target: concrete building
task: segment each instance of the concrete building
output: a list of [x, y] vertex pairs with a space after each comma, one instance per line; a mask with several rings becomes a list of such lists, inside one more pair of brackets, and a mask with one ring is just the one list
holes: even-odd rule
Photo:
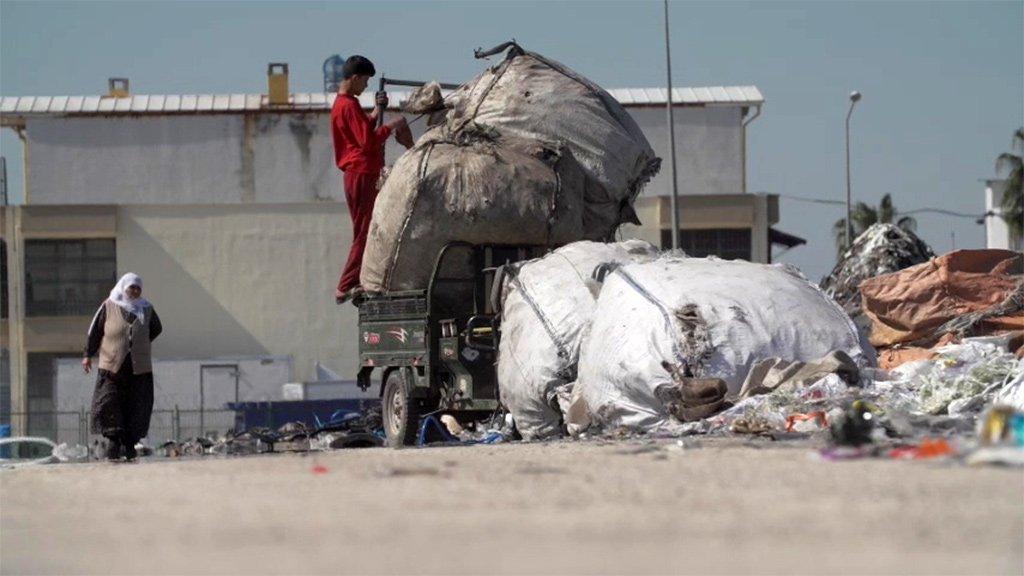
[[[2, 343], [6, 411], [60, 409], [56, 368], [81, 355], [85, 331], [94, 311], [121, 272], [134, 271], [146, 280], [145, 292], [161, 315], [166, 330], [153, 349], [159, 360], [196, 359], [191, 369], [175, 368], [176, 381], [162, 384], [178, 405], [198, 404], [204, 363], [218, 364], [219, 359], [286, 359], [287, 372], [263, 371], [285, 381], [312, 381], [317, 364], [344, 376], [356, 374], [355, 307], [334, 305], [333, 290], [352, 236], [339, 172], [334, 165], [328, 118], [333, 94], [290, 94], [286, 103], [272, 104], [267, 95], [134, 96], [115, 93], [90, 97], [4, 97], [0, 102], [2, 125], [18, 132], [24, 145], [25, 183], [23, 204], [4, 207], [0, 224], [5, 242]], [[770, 261], [772, 242], [790, 245], [803, 241], [770, 229], [779, 220], [777, 196], [746, 194], [746, 129], [764, 103], [755, 87], [674, 89], [678, 176], [683, 248], [692, 254]], [[670, 236], [668, 168], [652, 181], [636, 205], [644, 225], [622, 229], [623, 237], [642, 237], [662, 246]], [[667, 156], [664, 89], [623, 89], [610, 91], [630, 110], [662, 158]], [[390, 142], [386, 154], [393, 161], [402, 151]], [[392, 103], [400, 103], [404, 94], [392, 92]], [[373, 95], [365, 94], [363, 104], [369, 108]]]
[[986, 214], [984, 220], [986, 228], [986, 247], [992, 249], [1024, 250], [1024, 239], [1013, 237], [1007, 224], [1002, 215], [1002, 203], [1005, 192], [1006, 194], [1007, 181], [1000, 179], [995, 180], [985, 180], [985, 202]]

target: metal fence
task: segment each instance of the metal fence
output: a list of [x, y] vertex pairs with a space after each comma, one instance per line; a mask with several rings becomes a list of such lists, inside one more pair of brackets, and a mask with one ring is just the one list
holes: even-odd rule
[[[231, 410], [180, 409], [179, 408], [153, 410], [147, 441], [151, 446], [158, 446], [169, 440], [179, 441], [200, 436], [220, 436], [234, 431], [236, 421], [235, 412]], [[44, 437], [58, 443], [89, 445], [92, 440], [99, 437], [91, 432], [92, 421], [90, 412], [84, 407], [77, 411], [45, 411], [11, 412], [11, 422], [14, 426], [13, 434], [20, 436], [33, 436]]]

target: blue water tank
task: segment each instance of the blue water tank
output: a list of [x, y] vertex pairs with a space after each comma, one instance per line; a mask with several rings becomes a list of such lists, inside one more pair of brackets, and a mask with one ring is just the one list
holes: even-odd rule
[[346, 59], [338, 54], [328, 57], [323, 64], [324, 91], [327, 93], [336, 93], [339, 85], [342, 80], [342, 72], [344, 63]]

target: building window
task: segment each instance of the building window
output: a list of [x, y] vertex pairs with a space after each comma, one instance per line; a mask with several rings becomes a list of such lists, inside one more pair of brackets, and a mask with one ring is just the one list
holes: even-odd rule
[[111, 239], [90, 239], [86, 240], [26, 240], [25, 245], [25, 284], [26, 316], [58, 316], [91, 315], [106, 298], [116, 279], [116, 258], [115, 241]]
[[[704, 257], [713, 255], [728, 260], [741, 259], [751, 261], [752, 250], [751, 241], [751, 229], [724, 229], [680, 230], [680, 248], [688, 255], [692, 257]], [[662, 230], [662, 248], [667, 249], [671, 247], [671, 230]]]

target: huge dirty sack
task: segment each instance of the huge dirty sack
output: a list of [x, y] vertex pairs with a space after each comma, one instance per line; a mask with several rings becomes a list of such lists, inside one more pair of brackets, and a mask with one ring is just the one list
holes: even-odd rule
[[560, 432], [561, 412], [557, 403], [558, 389], [575, 380], [581, 339], [590, 323], [602, 281], [599, 268], [653, 259], [659, 251], [653, 246], [641, 240], [630, 240], [609, 244], [585, 241], [569, 244], [541, 258], [508, 267], [505, 273], [502, 292], [498, 299], [501, 303], [502, 319], [497, 371], [502, 403], [510, 410], [519, 433], [527, 440], [557, 436]]
[[860, 313], [861, 300], [859, 286], [863, 281], [884, 274], [892, 273], [929, 260], [934, 256], [931, 248], [910, 231], [902, 229], [892, 224], [877, 223], [871, 226], [854, 240], [851, 247], [843, 254], [830, 274], [820, 284], [825, 293], [837, 301], [850, 315], [855, 316]]
[[427, 133], [395, 163], [376, 201], [361, 270], [360, 284], [370, 292], [426, 288], [439, 251], [449, 242], [552, 245], [562, 244], [582, 238], [582, 174], [576, 162], [560, 146], [519, 139], [480, 129], [467, 129], [451, 132], [442, 126]]
[[721, 378], [735, 396], [754, 363], [770, 357], [809, 362], [839, 349], [859, 363], [871, 364], [874, 360], [873, 350], [862, 350], [855, 326], [841, 308], [793, 268], [783, 265], [765, 265], [711, 258], [689, 258], [670, 253], [654, 261], [620, 267], [605, 279], [589, 333], [581, 349], [578, 380], [574, 392], [584, 400], [593, 421], [599, 425], [646, 431], [675, 426], [668, 409], [659, 398], [658, 389], [673, 384], [666, 366], [698, 378]]
[[[578, 240], [607, 240], [623, 222], [637, 222], [631, 203], [661, 165], [643, 134], [624, 108], [601, 88], [562, 65], [533, 53], [527, 53], [513, 43], [504, 60], [442, 100], [448, 111], [445, 122], [427, 133], [395, 163], [377, 198], [361, 270], [361, 285], [370, 292], [425, 288], [438, 250], [447, 242], [559, 245]], [[414, 99], [433, 102], [417, 110], [433, 109], [438, 91], [425, 87]]]
[[860, 287], [864, 312], [872, 320], [870, 340], [874, 346], [884, 347], [903, 343], [932, 344], [946, 333], [961, 337], [995, 334], [1024, 329], [1024, 288], [1022, 284], [1022, 256], [1016, 252], [1004, 250], [959, 250], [902, 271], [866, 280]]
[[513, 43], [504, 60], [467, 83], [448, 97], [448, 124], [454, 128], [471, 122], [494, 128], [502, 133], [528, 139], [563, 143], [580, 163], [585, 174], [585, 239], [602, 240], [610, 238], [620, 223], [635, 220], [631, 204], [643, 187], [659, 170], [661, 161], [655, 154], [641, 129], [619, 102], [599, 86], [560, 63], [539, 54], [525, 51]]

